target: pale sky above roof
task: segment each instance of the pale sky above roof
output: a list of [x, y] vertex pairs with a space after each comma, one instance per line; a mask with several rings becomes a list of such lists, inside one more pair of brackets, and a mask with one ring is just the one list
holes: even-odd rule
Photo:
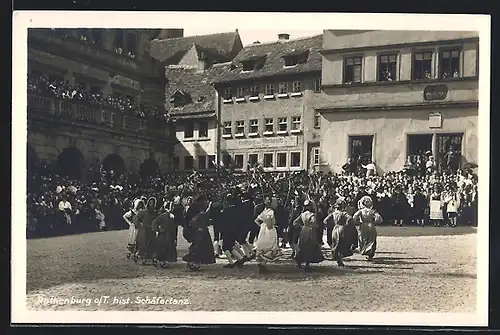
[[[288, 29], [276, 30], [272, 30], [266, 29], [260, 30], [238, 29], [242, 42], [244, 46], [252, 43], [258, 40], [262, 43], [272, 42], [278, 40], [278, 34], [282, 33], [286, 33], [290, 35], [290, 39], [295, 39], [304, 37], [308, 37], [318, 35], [320, 35], [324, 32], [321, 30], [292, 30]], [[204, 29], [194, 28], [184, 28], [184, 36], [203, 35], [207, 34], [220, 33], [234, 31], [238, 28], [236, 27], [233, 29], [220, 29], [208, 28]]]

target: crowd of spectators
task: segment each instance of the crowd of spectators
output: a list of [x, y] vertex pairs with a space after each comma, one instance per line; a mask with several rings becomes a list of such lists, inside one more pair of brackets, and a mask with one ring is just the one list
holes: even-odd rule
[[152, 106], [145, 106], [137, 103], [127, 96], [110, 94], [105, 97], [101, 91], [88, 89], [80, 84], [71, 85], [63, 80], [54, 79], [47, 75], [43, 74], [38, 75], [32, 74], [28, 76], [28, 93], [45, 95], [81, 104], [85, 104], [96, 107], [118, 110], [123, 113], [136, 116], [141, 118], [152, 117], [159, 118], [164, 117], [159, 108]]
[[339, 197], [344, 198], [353, 210], [357, 205], [357, 201], [366, 194], [373, 198], [375, 206], [382, 216], [385, 224], [409, 225], [416, 224], [429, 224], [429, 197], [438, 195], [442, 205], [443, 218], [438, 225], [448, 225], [455, 216], [459, 225], [477, 225], [477, 176], [472, 170], [440, 171], [430, 169], [419, 173], [408, 169], [384, 174], [367, 176], [363, 170], [360, 174], [346, 172], [342, 174], [322, 173], [311, 173], [306, 171], [285, 173], [264, 172], [258, 166], [246, 172], [238, 172], [225, 169], [216, 173], [169, 173], [161, 175], [140, 177], [134, 174], [117, 175], [114, 171], [91, 170], [84, 180], [72, 180], [57, 173], [56, 167], [40, 166], [29, 170], [27, 228], [28, 237], [38, 237], [128, 228], [121, 215], [131, 208], [132, 200], [142, 196], [148, 198], [152, 196], [158, 199], [158, 210], [166, 201], [178, 196], [183, 200], [192, 195], [203, 193], [213, 201], [222, 201], [228, 193], [247, 191], [255, 195], [274, 194], [280, 199], [282, 206], [290, 212], [306, 198], [313, 200], [326, 214]]

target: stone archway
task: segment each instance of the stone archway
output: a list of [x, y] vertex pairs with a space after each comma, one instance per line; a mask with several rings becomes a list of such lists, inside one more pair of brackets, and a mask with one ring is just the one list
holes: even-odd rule
[[102, 165], [103, 169], [108, 172], [113, 171], [116, 175], [120, 175], [126, 172], [126, 168], [125, 163], [123, 159], [120, 155], [116, 154], [110, 154], [103, 160]]
[[140, 165], [139, 174], [142, 178], [146, 177], [155, 176], [159, 174], [160, 170], [159, 166], [156, 160], [155, 160], [151, 158], [144, 160], [144, 162]]
[[66, 148], [59, 154], [58, 158], [58, 162], [59, 172], [62, 176], [66, 176], [75, 179], [81, 179], [82, 175], [85, 165], [85, 158], [81, 151], [74, 147], [69, 147], [71, 148]]

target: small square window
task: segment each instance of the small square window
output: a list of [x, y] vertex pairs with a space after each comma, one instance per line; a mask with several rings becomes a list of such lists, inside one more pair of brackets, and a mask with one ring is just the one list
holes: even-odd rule
[[277, 167], [282, 168], [286, 167], [287, 165], [287, 154], [285, 153], [278, 153], [277, 156]]
[[287, 118], [280, 118], [278, 119], [279, 131], [282, 132], [287, 131], [288, 126], [288, 122]]
[[287, 94], [288, 92], [288, 83], [280, 83], [279, 86], [279, 94]]
[[265, 120], [265, 131], [268, 132], [273, 132], [274, 130], [274, 120], [271, 118], [269, 118]]
[[259, 129], [258, 128], [258, 119], [251, 119], [250, 122], [249, 133], [258, 133]]
[[231, 100], [233, 97], [233, 93], [232, 88], [226, 88], [224, 91], [224, 100]]
[[259, 86], [251, 86], [250, 89], [250, 95], [251, 97], [255, 97], [259, 96], [260, 90]]
[[232, 122], [230, 121], [226, 121], [228, 122], [224, 122], [223, 134], [226, 135], [232, 135]]
[[271, 153], [267, 153], [265, 154], [264, 155], [264, 167], [267, 168], [273, 167], [273, 154]]
[[239, 154], [238, 154], [234, 156], [234, 162], [235, 168], [240, 169], [244, 168], [243, 167], [243, 155]]
[[293, 84], [293, 93], [297, 93], [301, 92], [301, 82], [299, 81], [294, 81]]
[[245, 124], [244, 121], [237, 121], [236, 124], [236, 134], [244, 134], [244, 128]]
[[274, 95], [274, 85], [272, 84], [267, 84], [265, 87], [265, 95]]
[[290, 166], [293, 167], [300, 167], [301, 152], [292, 152], [291, 155], [291, 161]]

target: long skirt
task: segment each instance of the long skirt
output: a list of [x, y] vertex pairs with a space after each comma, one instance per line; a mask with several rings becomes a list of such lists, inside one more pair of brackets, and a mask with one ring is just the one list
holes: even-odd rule
[[443, 215], [443, 211], [441, 207], [441, 202], [438, 200], [431, 200], [430, 203], [430, 220], [442, 220], [444, 219]]
[[256, 261], [260, 264], [264, 264], [268, 262], [272, 262], [277, 260], [281, 255], [281, 251], [278, 245], [278, 239], [277, 230], [274, 228], [268, 228], [266, 224], [262, 223], [260, 228], [256, 243]]
[[332, 256], [334, 260], [340, 260], [344, 257], [347, 257], [353, 255], [352, 247], [352, 241], [348, 240], [349, 236], [347, 227], [342, 225], [335, 225], [333, 228], [331, 242]]
[[163, 262], [177, 262], [177, 242], [176, 240], [177, 236], [170, 232], [160, 232], [156, 238], [155, 245], [155, 257], [158, 261]]
[[154, 248], [154, 244], [155, 234], [150, 227], [145, 227], [141, 226], [138, 230], [137, 235], [137, 242], [138, 254], [139, 258], [149, 259], [153, 259]]
[[183, 261], [188, 262], [199, 264], [214, 264], [216, 261], [211, 237], [209, 232], [207, 227], [207, 229], [202, 229], [195, 232], [193, 241], [190, 246], [188, 253], [182, 257]]
[[323, 261], [324, 257], [321, 250], [321, 244], [318, 240], [318, 230], [314, 227], [308, 226], [304, 226], [301, 230], [298, 242], [298, 248], [296, 256], [296, 262], [300, 264], [303, 263], [319, 263]]
[[359, 243], [360, 253], [366, 256], [373, 257], [375, 253], [377, 245], [377, 231], [375, 225], [368, 223], [361, 223], [359, 230]]
[[128, 252], [135, 253], [137, 250], [137, 237], [138, 229], [132, 224], [133, 225], [129, 225], [129, 232], [128, 236], [127, 249], [130, 251]]

